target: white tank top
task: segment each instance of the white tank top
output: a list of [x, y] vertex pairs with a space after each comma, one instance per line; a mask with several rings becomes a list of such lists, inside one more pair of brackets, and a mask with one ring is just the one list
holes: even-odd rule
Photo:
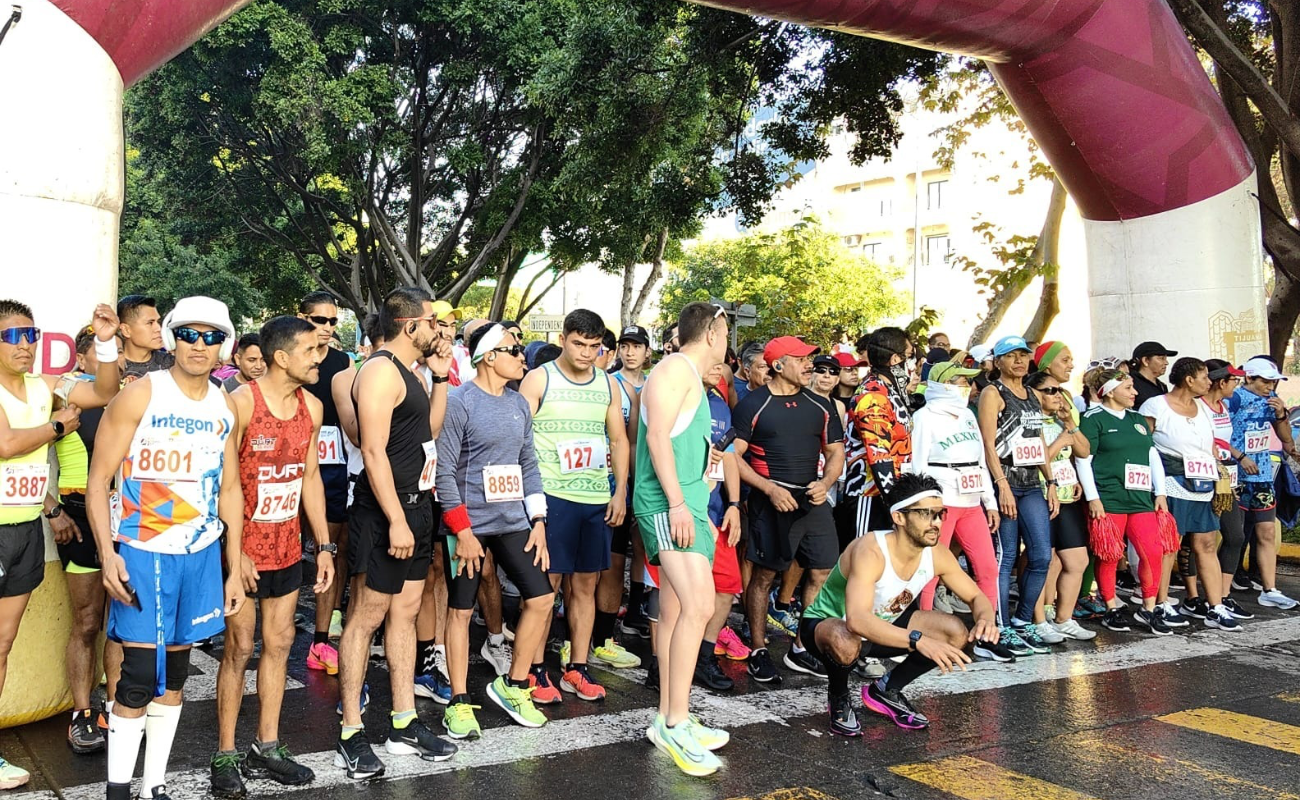
[[[37, 519], [40, 515], [49, 485], [48, 444], [42, 444], [29, 453], [0, 461], [0, 524], [17, 524]], [[24, 375], [26, 401], [20, 400], [4, 388], [0, 388], [0, 403], [11, 429], [37, 428], [50, 422], [53, 408], [53, 398], [49, 388], [41, 377], [34, 375]]]
[[112, 528], [115, 541], [146, 551], [173, 554], [195, 553], [218, 541], [223, 530], [218, 515], [218, 492], [221, 484], [225, 443], [235, 423], [222, 390], [209, 384], [204, 399], [195, 401], [184, 395], [168, 371], [158, 371], [143, 377], [151, 383], [151, 397], [118, 475], [119, 490], [112, 506]]
[[904, 580], [895, 572], [885, 537], [888, 532], [878, 531], [874, 534], [884, 559], [884, 570], [876, 585], [874, 612], [878, 618], [891, 623], [904, 613], [919, 597], [923, 588], [935, 575], [933, 560], [933, 548], [928, 547], [923, 550], [918, 567], [910, 579]]

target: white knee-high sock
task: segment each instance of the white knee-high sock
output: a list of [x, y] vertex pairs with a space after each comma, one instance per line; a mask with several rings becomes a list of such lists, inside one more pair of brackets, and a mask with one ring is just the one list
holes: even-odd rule
[[109, 721], [107, 768], [107, 779], [109, 783], [129, 784], [133, 776], [141, 742], [146, 726], [146, 717], [126, 718], [110, 713]]
[[178, 726], [182, 705], [170, 706], [155, 702], [150, 703], [147, 709], [145, 732], [147, 737], [140, 796], [147, 799], [151, 797], [153, 788], [164, 785], [167, 767], [173, 742]]

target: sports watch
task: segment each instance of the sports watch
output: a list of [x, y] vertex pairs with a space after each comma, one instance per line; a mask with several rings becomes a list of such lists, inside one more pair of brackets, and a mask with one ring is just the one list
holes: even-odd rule
[[338, 549], [338, 545], [335, 543], [326, 543], [317, 545], [317, 553], [327, 553], [333, 555], [337, 555]]
[[920, 639], [922, 638], [922, 632], [918, 630], [914, 630], [909, 633], [909, 650], [915, 652]]

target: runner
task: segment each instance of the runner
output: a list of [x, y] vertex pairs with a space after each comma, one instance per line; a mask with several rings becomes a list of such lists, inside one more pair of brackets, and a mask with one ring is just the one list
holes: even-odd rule
[[129, 383], [150, 372], [169, 369], [174, 364], [174, 355], [164, 348], [161, 320], [154, 298], [139, 294], [122, 297], [117, 304], [117, 316], [120, 322], [119, 334], [123, 342], [122, 352], [124, 363], [122, 370], [122, 383]]
[[867, 362], [860, 360], [846, 352], [839, 352], [832, 355], [839, 367], [839, 381], [831, 391], [831, 395], [845, 407], [845, 415], [847, 421], [847, 411], [861, 381], [861, 368], [867, 366]]
[[[109, 719], [107, 793], [110, 800], [127, 800], [142, 737], [147, 737], [140, 797], [167, 798], [164, 784], [168, 759], [180, 717], [191, 646], [224, 630], [224, 616], [237, 614], [245, 604], [241, 552], [243, 505], [233, 427], [236, 418], [229, 396], [208, 381], [212, 368], [231, 353], [234, 331], [224, 302], [200, 296], [181, 299], [163, 321], [163, 340], [176, 357], [171, 369], [152, 373], [126, 387], [106, 411], [97, 434], [87, 485], [87, 509], [103, 568], [103, 582], [110, 597], [107, 636], [122, 644], [121, 673]], [[224, 531], [228, 576], [223, 585], [220, 541]], [[110, 499], [109, 491], [116, 472], [117, 493]]]
[[[1232, 445], [1233, 422], [1226, 400], [1232, 396], [1245, 372], [1223, 360], [1211, 359], [1206, 361], [1211, 388], [1200, 400], [1210, 413], [1214, 426], [1214, 441], [1219, 462], [1226, 470], [1234, 493], [1229, 502], [1221, 505], [1216, 500], [1215, 507], [1221, 509], [1219, 529], [1221, 542], [1216, 553], [1222, 577], [1220, 586], [1224, 606], [1238, 620], [1254, 618], [1254, 614], [1249, 612], [1230, 596], [1234, 574], [1240, 565], [1245, 536], [1244, 526], [1245, 514], [1238, 501], [1237, 494], [1241, 484], [1240, 460], [1246, 455]], [[1182, 605], [1191, 608], [1199, 589], [1193, 580], [1189, 588], [1189, 600]]]
[[[364, 469], [358, 479], [349, 515], [350, 545], [348, 551], [350, 572], [366, 576], [351, 604], [340, 644], [340, 690], [343, 721], [334, 762], [356, 780], [383, 774], [385, 766], [374, 753], [361, 722], [362, 693], [370, 641], [381, 624], [387, 623], [385, 641], [392, 695], [391, 727], [385, 746], [387, 753], [439, 761], [451, 758], [457, 747], [433, 735], [417, 718], [414, 695], [415, 653], [415, 621], [431, 558], [434, 525], [432, 497], [436, 453], [435, 438], [443, 422], [446, 405], [446, 376], [452, 359], [449, 345], [438, 335], [431, 297], [422, 288], [402, 287], [388, 294], [380, 310], [385, 344], [360, 368], [351, 395], [356, 409]], [[423, 359], [434, 377], [431, 394], [408, 367]]]
[[[1130, 631], [1132, 621], [1158, 637], [1172, 633], [1155, 609], [1165, 551], [1157, 512], [1168, 513], [1163, 466], [1145, 418], [1132, 409], [1136, 394], [1131, 377], [1118, 370], [1089, 371], [1089, 386], [1101, 402], [1085, 411], [1079, 428], [1090, 444], [1090, 455], [1075, 462], [1089, 507], [1091, 546], [1097, 558], [1096, 576], [1102, 598], [1109, 609], [1101, 624], [1112, 631]], [[1125, 538], [1137, 549], [1143, 606], [1129, 615], [1116, 595], [1116, 568], [1125, 551]]]
[[[317, 380], [320, 355], [313, 325], [295, 316], [280, 316], [262, 325], [255, 349], [265, 345], [266, 363], [264, 374], [230, 394], [235, 411], [239, 474], [244, 500], [241, 573], [248, 600], [239, 612], [229, 616], [217, 682], [217, 712], [219, 747], [210, 764], [212, 792], [222, 797], [243, 797], [247, 793], [242, 778], [268, 778], [286, 787], [311, 783], [315, 772], [295, 759], [279, 740], [279, 725], [289, 654], [295, 635], [294, 617], [303, 576], [299, 505], [316, 535], [316, 594], [326, 593], [336, 574], [333, 559], [337, 547], [329, 542], [325, 518], [325, 502], [315, 447], [323, 413], [321, 404], [301, 388]], [[261, 612], [261, 647], [257, 668], [259, 708], [257, 736], [245, 755], [236, 751], [235, 730], [243, 697], [245, 670], [255, 648], [255, 625]]]
[[[847, 688], [850, 668], [863, 651], [877, 659], [903, 658], [887, 675], [862, 687], [862, 704], [905, 729], [925, 729], [930, 721], [901, 694], [908, 684], [937, 666], [944, 672], [965, 668], [970, 659], [963, 650], [968, 642], [985, 641], [996, 644], [999, 636], [992, 603], [963, 571], [947, 547], [938, 547], [941, 525], [947, 514], [939, 483], [929, 475], [906, 474], [899, 476], [888, 497], [894, 527], [889, 533], [879, 532], [854, 540], [839, 558], [828, 580], [803, 615], [799, 630], [810, 651], [829, 668], [828, 705], [831, 733], [851, 737], [862, 735]], [[916, 608], [915, 599], [935, 577], [971, 607], [975, 623], [969, 632], [956, 616]]]
[[233, 364], [239, 371], [225, 380], [222, 385], [226, 391], [230, 392], [259, 378], [266, 372], [267, 364], [261, 347], [260, 336], [256, 333], [245, 333], [238, 341], [233, 357]]
[[730, 736], [724, 731], [708, 728], [689, 712], [690, 688], [705, 629], [714, 608], [714, 584], [711, 572], [716, 538], [707, 517], [709, 489], [703, 473], [709, 461], [710, 418], [701, 376], [723, 360], [727, 345], [727, 322], [723, 308], [697, 302], [686, 304], [679, 317], [681, 351], [665, 359], [650, 376], [642, 393], [642, 411], [638, 429], [636, 462], [641, 465], [632, 503], [650, 564], [659, 566], [660, 594], [658, 621], [659, 709], [646, 737], [689, 775], [702, 776], [714, 773], [722, 764], [710, 751], [725, 746]]
[[1129, 366], [1137, 396], [1135, 408], [1140, 409], [1150, 398], [1168, 393], [1168, 386], [1160, 379], [1168, 370], [1168, 359], [1177, 356], [1177, 352], [1166, 348], [1158, 342], [1143, 342], [1134, 349]]
[[767, 384], [771, 377], [770, 369], [763, 357], [764, 344], [758, 342], [751, 342], [742, 347], [738, 357], [742, 370], [743, 380], [736, 381], [736, 403], [740, 402], [751, 392]]
[[[565, 582], [565, 619], [568, 628], [570, 648], [561, 654], [561, 689], [588, 701], [604, 700], [606, 689], [591, 677], [587, 665], [589, 653], [594, 663], [629, 668], [641, 662], [608, 637], [593, 649], [592, 635], [596, 616], [595, 595], [600, 573], [611, 566], [612, 526], [620, 526], [627, 511], [628, 439], [620, 404], [622, 393], [615, 378], [595, 368], [606, 329], [598, 314], [580, 308], [565, 316], [561, 357], [524, 377], [519, 390], [533, 414], [533, 438], [548, 508], [547, 544], [551, 585], [556, 590]], [[544, 663], [545, 637], [534, 654], [534, 666]], [[614, 478], [613, 497], [610, 490], [609, 472], [611, 464]]]
[[[623, 597], [623, 577], [628, 547], [633, 552], [626, 612], [617, 627], [624, 636], [649, 638], [649, 622], [645, 615], [644, 548], [635, 529], [635, 520], [630, 508], [622, 523], [613, 529], [611, 568], [603, 573], [598, 588], [597, 628], [593, 641], [601, 642], [602, 620], [605, 613], [617, 613]], [[622, 391], [620, 405], [627, 428], [630, 452], [634, 452], [641, 391], [645, 381], [645, 371], [650, 355], [650, 333], [643, 327], [633, 325], [625, 328], [617, 343], [622, 366], [614, 375]], [[628, 483], [631, 488], [633, 466], [630, 462]], [[629, 487], [629, 507], [632, 492]]]
[[452, 697], [442, 722], [452, 738], [478, 738], [482, 732], [468, 694], [469, 628], [487, 550], [520, 592], [521, 615], [516, 629], [513, 656], [506, 675], [498, 675], [486, 690], [489, 698], [520, 725], [536, 728], [548, 720], [533, 704], [534, 686], [550, 684], [544, 668], [530, 670], [532, 654], [545, 642], [546, 625], [553, 608], [554, 594], [546, 573], [549, 564], [546, 529], [548, 508], [533, 446], [532, 421], [527, 402], [506, 384], [524, 378], [523, 347], [517, 337], [496, 324], [477, 330], [468, 340], [476, 378], [450, 392], [445, 425], [438, 439], [437, 485], [447, 532], [445, 566], [449, 607], [446, 637]]

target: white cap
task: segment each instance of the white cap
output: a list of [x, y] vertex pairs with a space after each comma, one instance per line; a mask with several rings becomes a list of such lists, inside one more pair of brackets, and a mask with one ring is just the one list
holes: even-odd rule
[[1263, 358], [1252, 358], [1245, 363], [1242, 368], [1248, 377], [1257, 377], [1275, 381], [1288, 379], [1280, 373], [1275, 365], [1270, 360]]
[[181, 299], [163, 321], [163, 327], [169, 330], [189, 324], [206, 324], [224, 332], [231, 338], [236, 334], [230, 319], [228, 308], [224, 302], [205, 296], [192, 296]]
[[993, 357], [993, 348], [985, 344], [978, 344], [970, 347], [969, 354], [976, 363], [980, 363]]

